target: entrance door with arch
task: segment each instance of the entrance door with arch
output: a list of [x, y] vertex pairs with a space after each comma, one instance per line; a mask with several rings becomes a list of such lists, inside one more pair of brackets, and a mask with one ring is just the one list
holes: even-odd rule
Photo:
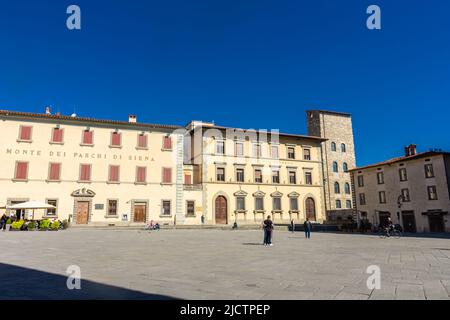
[[218, 196], [215, 201], [215, 223], [218, 224], [227, 224], [227, 201], [225, 197], [223, 196]]
[[316, 217], [315, 202], [313, 198], [310, 197], [305, 200], [305, 215], [309, 220], [310, 221], [316, 221]]

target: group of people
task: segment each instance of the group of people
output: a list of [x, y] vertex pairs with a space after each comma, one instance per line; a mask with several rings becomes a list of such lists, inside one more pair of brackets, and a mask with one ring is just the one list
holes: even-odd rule
[[150, 223], [145, 225], [144, 229], [147, 230], [160, 230], [160, 225], [159, 223], [154, 221], [155, 220], [151, 220]]
[[[271, 246], [273, 245], [272, 240], [274, 225], [270, 215], [263, 221], [262, 229], [263, 227], [264, 233], [264, 238], [263, 245], [266, 246]], [[305, 234], [305, 238], [310, 239], [311, 235], [312, 228], [312, 224], [307, 217], [303, 225]], [[294, 232], [295, 230], [295, 225], [294, 220], [291, 220], [291, 231]]]

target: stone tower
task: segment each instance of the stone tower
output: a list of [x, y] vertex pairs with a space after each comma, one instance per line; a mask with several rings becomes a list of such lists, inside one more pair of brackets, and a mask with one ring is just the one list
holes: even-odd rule
[[307, 126], [309, 135], [322, 137], [329, 140], [322, 143], [323, 174], [324, 180], [325, 203], [327, 215], [327, 220], [331, 221], [336, 220], [339, 216], [345, 219], [350, 215], [354, 214], [353, 186], [350, 173], [347, 170], [354, 168], [356, 164], [353, 131], [351, 114], [330, 111], [316, 110], [307, 110]]

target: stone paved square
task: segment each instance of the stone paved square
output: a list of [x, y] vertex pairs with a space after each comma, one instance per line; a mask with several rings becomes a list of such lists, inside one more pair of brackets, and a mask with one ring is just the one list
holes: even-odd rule
[[[313, 233], [310, 240], [305, 239], [302, 232], [274, 231], [274, 247], [263, 247], [262, 242], [262, 231], [255, 230], [181, 229], [166, 229], [155, 232], [132, 230], [89, 230], [71, 229], [57, 232], [0, 232], [0, 244], [3, 249], [0, 254], [1, 299], [255, 299], [450, 299], [450, 240], [441, 238], [409, 237], [398, 239], [381, 239], [376, 236], [355, 234]], [[81, 267], [81, 290], [68, 290], [66, 285], [67, 277], [66, 270], [71, 264]], [[378, 265], [381, 270], [381, 290], [368, 290], [366, 283], [367, 277], [366, 268], [370, 265]]]

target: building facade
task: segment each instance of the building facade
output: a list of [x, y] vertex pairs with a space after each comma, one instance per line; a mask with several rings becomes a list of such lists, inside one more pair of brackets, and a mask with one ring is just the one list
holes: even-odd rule
[[[135, 116], [129, 116], [128, 122], [86, 118], [47, 113], [34, 113], [0, 110], [2, 133], [0, 137], [0, 205], [10, 205], [30, 200], [44, 201], [57, 207], [43, 213], [44, 217], [67, 219], [77, 225], [134, 225], [156, 220], [163, 224], [252, 224], [259, 223], [270, 214], [276, 223], [287, 223], [293, 218], [298, 224], [307, 218], [320, 223], [326, 219], [323, 148], [327, 140], [321, 136], [289, 134], [221, 127], [214, 124], [194, 121], [185, 126], [147, 124], [138, 122]], [[27, 217], [31, 212], [18, 210], [16, 216]], [[353, 145], [348, 145], [349, 150], [353, 150]]]
[[405, 148], [405, 156], [366, 166], [352, 169], [351, 173], [355, 182], [356, 208], [361, 219], [368, 219], [373, 226], [385, 225], [388, 217], [395, 223], [400, 224], [406, 232], [450, 232], [450, 222], [448, 216], [450, 209], [450, 153], [435, 151], [416, 153], [416, 147], [412, 145]]
[[339, 218], [347, 219], [349, 216], [353, 216], [355, 212], [354, 208], [353, 187], [351, 177], [349, 170], [356, 166], [355, 149], [351, 114], [346, 113], [318, 110], [307, 111], [307, 126], [309, 135], [321, 137], [325, 139], [322, 143], [322, 152], [325, 200], [325, 204], [327, 215], [327, 220], [334, 221]]

